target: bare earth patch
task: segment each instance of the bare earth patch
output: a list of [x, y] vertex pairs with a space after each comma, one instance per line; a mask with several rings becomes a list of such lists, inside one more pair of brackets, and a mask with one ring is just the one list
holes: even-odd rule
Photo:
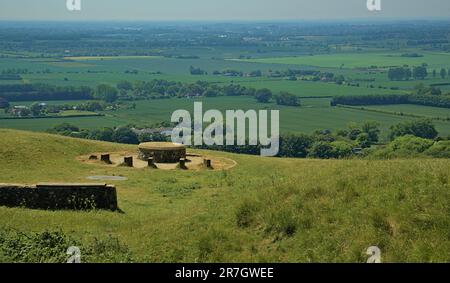
[[[133, 157], [133, 168], [139, 169], [148, 168], [148, 162], [140, 160], [137, 152], [121, 151], [122, 152], [98, 153], [94, 153], [77, 157], [77, 160], [84, 163], [112, 167], [117, 167], [123, 165], [125, 157]], [[186, 163], [187, 170], [229, 170], [238, 164], [235, 161], [227, 158], [214, 156], [193, 154], [187, 153], [186, 158], [187, 162]], [[173, 170], [178, 169], [178, 163], [155, 163], [158, 169], [167, 170]], [[99, 157], [103, 154], [110, 154], [110, 160], [112, 164], [108, 164], [101, 161]], [[204, 163], [205, 158], [211, 160], [212, 168], [205, 168]]]

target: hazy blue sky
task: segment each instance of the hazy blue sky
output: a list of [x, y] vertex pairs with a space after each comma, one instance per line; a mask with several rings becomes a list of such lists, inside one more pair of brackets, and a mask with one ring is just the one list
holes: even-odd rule
[[382, 0], [382, 11], [376, 13], [367, 11], [366, 0], [82, 0], [82, 12], [69, 12], [66, 8], [66, 0], [0, 0], [0, 20], [124, 20], [135, 21], [146, 20], [152, 21], [171, 20], [287, 20], [320, 20], [343, 19], [365, 19], [396, 18], [428, 18], [433, 17], [450, 19], [450, 0]]

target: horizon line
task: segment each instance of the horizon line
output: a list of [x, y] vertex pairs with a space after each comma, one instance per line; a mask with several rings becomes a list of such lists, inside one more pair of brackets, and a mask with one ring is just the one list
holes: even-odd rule
[[23, 23], [30, 22], [46, 22], [48, 23], [57, 22], [98, 23], [106, 22], [129, 23], [184, 23], [188, 22], [197, 23], [227, 23], [231, 22], [252, 23], [285, 23], [308, 22], [384, 22], [382, 21], [389, 22], [396, 21], [400, 22], [417, 21], [429, 21], [450, 22], [450, 18], [444, 17], [388, 17], [368, 18], [359, 17], [357, 18], [349, 18], [309, 19], [222, 19], [218, 20], [200, 19], [161, 19], [157, 20], [145, 19], [136, 19], [138, 20], [130, 19], [90, 19], [0, 19], [0, 22], [19, 22]]

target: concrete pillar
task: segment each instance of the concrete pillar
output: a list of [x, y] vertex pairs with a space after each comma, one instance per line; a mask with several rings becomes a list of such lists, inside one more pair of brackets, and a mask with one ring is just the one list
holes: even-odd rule
[[151, 157], [149, 158], [148, 159], [148, 167], [151, 168], [157, 169], [157, 167], [154, 161], [154, 159], [155, 158]]
[[124, 165], [128, 167], [133, 167], [133, 157], [131, 156], [127, 157], [124, 157]]
[[204, 167], [211, 169], [212, 169], [212, 163], [210, 159], [204, 159]]
[[183, 170], [189, 169], [186, 167], [186, 159], [184, 158], [180, 158], [179, 163], [179, 168]]
[[101, 161], [108, 164], [112, 164], [111, 160], [110, 159], [110, 154], [102, 154], [101, 157]]

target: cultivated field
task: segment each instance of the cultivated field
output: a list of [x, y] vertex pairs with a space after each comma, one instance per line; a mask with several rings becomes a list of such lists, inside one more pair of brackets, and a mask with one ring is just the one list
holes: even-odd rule
[[307, 56], [285, 57], [264, 58], [256, 59], [241, 59], [240, 61], [255, 63], [274, 64], [284, 64], [293, 65], [314, 66], [328, 68], [367, 68], [371, 67], [386, 68], [397, 66], [400, 67], [405, 65], [414, 66], [420, 65], [423, 63], [427, 63], [430, 68], [448, 68], [450, 65], [450, 54], [439, 52], [421, 52], [423, 57], [402, 57], [403, 53], [393, 52], [366, 52], [352, 53], [348, 53], [327, 55], [315, 55]]
[[[382, 138], [385, 139], [390, 126], [411, 118], [411, 117], [396, 115], [395, 111], [387, 109], [385, 113], [335, 107], [330, 107], [330, 99], [301, 99], [302, 107], [281, 106], [274, 103], [265, 104], [256, 102], [253, 97], [217, 97], [215, 98], [187, 99], [178, 99], [148, 100], [136, 102], [136, 109], [122, 109], [102, 112], [106, 116], [98, 117], [25, 119], [21, 120], [0, 120], [0, 128], [10, 128], [34, 131], [44, 131], [62, 123], [69, 123], [87, 129], [93, 129], [131, 124], [135, 124], [142, 127], [165, 121], [170, 121], [172, 113], [179, 109], [186, 109], [192, 113], [195, 101], [202, 101], [204, 109], [217, 109], [221, 111], [239, 109], [246, 110], [253, 109], [257, 110], [264, 109], [271, 109], [280, 110], [280, 132], [309, 133], [319, 129], [326, 129], [333, 130], [346, 128], [350, 122], [379, 121], [383, 132]], [[450, 110], [438, 108], [409, 105], [404, 107], [399, 106], [399, 113], [404, 108], [410, 110], [403, 113], [413, 113], [427, 118], [436, 111], [434, 116], [446, 118]], [[440, 121], [433, 121], [442, 136], [450, 135], [450, 121]], [[16, 105], [30, 105], [32, 102], [17, 102]], [[377, 109], [377, 107], [371, 106], [370, 108]]]

